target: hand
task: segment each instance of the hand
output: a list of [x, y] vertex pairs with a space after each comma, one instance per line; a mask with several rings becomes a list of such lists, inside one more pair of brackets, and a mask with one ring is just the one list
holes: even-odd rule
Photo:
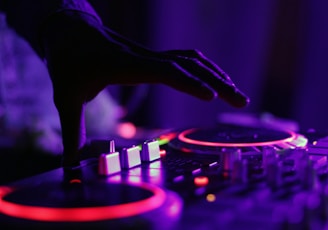
[[180, 50], [157, 52], [147, 49], [126, 39], [105, 27], [95, 18], [87, 14], [71, 11], [64, 11], [52, 17], [46, 25], [42, 34], [42, 44], [45, 58], [53, 84], [54, 100], [61, 120], [64, 149], [63, 165], [71, 166], [79, 163], [79, 154], [85, 142], [84, 113], [84, 105], [110, 84], [136, 84], [145, 83], [164, 84], [204, 100], [211, 100], [218, 97], [236, 107], [242, 107], [248, 104], [249, 100], [243, 93], [239, 91], [228, 76], [216, 65], [199, 51], [193, 50]]

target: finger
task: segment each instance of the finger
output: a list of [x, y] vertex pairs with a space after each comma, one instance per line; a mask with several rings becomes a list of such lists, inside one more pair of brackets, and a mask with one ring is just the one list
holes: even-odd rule
[[[216, 65], [199, 52], [183, 51], [154, 52], [144, 48], [105, 28], [107, 35], [109, 35], [117, 41], [129, 47], [131, 51], [145, 57], [157, 59], [158, 61], [165, 60], [169, 63], [175, 61], [178, 65], [172, 65], [166, 69], [159, 66], [158, 70], [166, 72], [166, 77], [162, 79], [168, 85], [176, 89], [206, 100], [210, 100], [216, 97], [216, 92], [224, 100], [236, 107], [243, 107], [249, 103], [249, 98], [238, 89], [234, 85], [229, 76]], [[148, 68], [151, 69], [151, 67], [157, 66], [155, 62], [155, 65], [149, 65]], [[187, 56], [195, 57], [194, 59]]]
[[176, 58], [176, 63], [180, 66], [185, 70], [190, 73], [197, 78], [205, 83], [210, 87], [214, 89], [214, 91], [218, 93], [219, 97], [232, 105], [236, 107], [242, 107], [246, 106], [249, 102], [249, 98], [234, 85], [231, 81], [226, 79], [222, 77], [215, 71], [196, 59], [184, 58]]
[[64, 95], [60, 92], [54, 91], [54, 101], [59, 115], [61, 126], [61, 130], [63, 145], [64, 149], [62, 159], [62, 167], [75, 167], [79, 165], [80, 161], [80, 151], [84, 145], [86, 141], [86, 134], [84, 122], [84, 104], [81, 100], [76, 98], [69, 93]]
[[183, 57], [189, 58], [192, 59], [196, 59], [212, 70], [216, 72], [218, 74], [223, 78], [229, 81], [233, 84], [233, 83], [229, 76], [217, 65], [212, 61], [202, 54], [200, 51], [196, 50], [169, 50], [164, 53], [174, 55], [182, 58]]
[[210, 87], [205, 83], [196, 78], [190, 73], [176, 63], [171, 63], [170, 66], [166, 67], [165, 75], [164, 81], [163, 79], [164, 84], [165, 84], [173, 88], [178, 90], [189, 94], [199, 98], [203, 100], [212, 100], [216, 98], [217, 97], [217, 93]]

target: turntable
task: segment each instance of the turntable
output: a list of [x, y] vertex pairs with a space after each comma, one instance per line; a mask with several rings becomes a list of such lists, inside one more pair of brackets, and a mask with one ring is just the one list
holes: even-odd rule
[[191, 128], [165, 133], [136, 145], [115, 149], [112, 141], [106, 145], [90, 147], [90, 151], [97, 148], [97, 156], [81, 161], [81, 166], [69, 170], [61, 168], [4, 186], [0, 187], [0, 223], [4, 226], [16, 227], [29, 226], [36, 228], [72, 228], [155, 229], [212, 229], [218, 226], [227, 229], [240, 229], [246, 227], [253, 229], [280, 229], [285, 226], [292, 229], [305, 225], [319, 229], [324, 229], [328, 217], [326, 200], [328, 199], [327, 170], [328, 138], [322, 137], [310, 142], [306, 135], [292, 131], [265, 125], [247, 125], [220, 123], [212, 127]]

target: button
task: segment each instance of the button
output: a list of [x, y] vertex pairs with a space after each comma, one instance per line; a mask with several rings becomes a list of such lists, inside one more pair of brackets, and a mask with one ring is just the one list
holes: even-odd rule
[[123, 148], [122, 152], [120, 154], [120, 159], [121, 167], [124, 169], [128, 169], [136, 166], [141, 164], [140, 153], [140, 148], [137, 146], [133, 146], [135, 147], [127, 148]]
[[208, 177], [204, 176], [197, 176], [199, 177], [195, 177], [194, 180], [194, 184], [199, 187], [202, 187], [208, 185], [209, 181]]
[[160, 149], [159, 144], [157, 140], [153, 140], [151, 141], [147, 141], [142, 144], [141, 157], [141, 161], [144, 162], [150, 162], [156, 160], [160, 158]]
[[119, 154], [118, 152], [113, 152], [115, 153], [101, 154], [99, 157], [98, 173], [101, 175], [110, 175], [121, 171], [121, 167], [120, 163]]

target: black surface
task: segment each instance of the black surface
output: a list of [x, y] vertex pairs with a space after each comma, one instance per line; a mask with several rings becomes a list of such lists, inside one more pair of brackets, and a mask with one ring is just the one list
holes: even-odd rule
[[43, 172], [60, 167], [61, 156], [57, 155], [53, 155], [49, 153], [43, 152], [36, 149], [25, 146], [24, 148], [15, 146], [11, 147], [5, 146], [0, 146], [0, 185], [9, 183], [18, 180], [42, 173]]
[[87, 207], [110, 206], [130, 203], [146, 199], [152, 197], [153, 193], [140, 187], [128, 185], [129, 184], [116, 184], [87, 182], [75, 183], [66, 185], [59, 182], [50, 182], [48, 183], [44, 183], [29, 187], [25, 187], [15, 190], [11, 193], [5, 196], [4, 200], [14, 203], [33, 206], [54, 207], [66, 208], [79, 207]]

